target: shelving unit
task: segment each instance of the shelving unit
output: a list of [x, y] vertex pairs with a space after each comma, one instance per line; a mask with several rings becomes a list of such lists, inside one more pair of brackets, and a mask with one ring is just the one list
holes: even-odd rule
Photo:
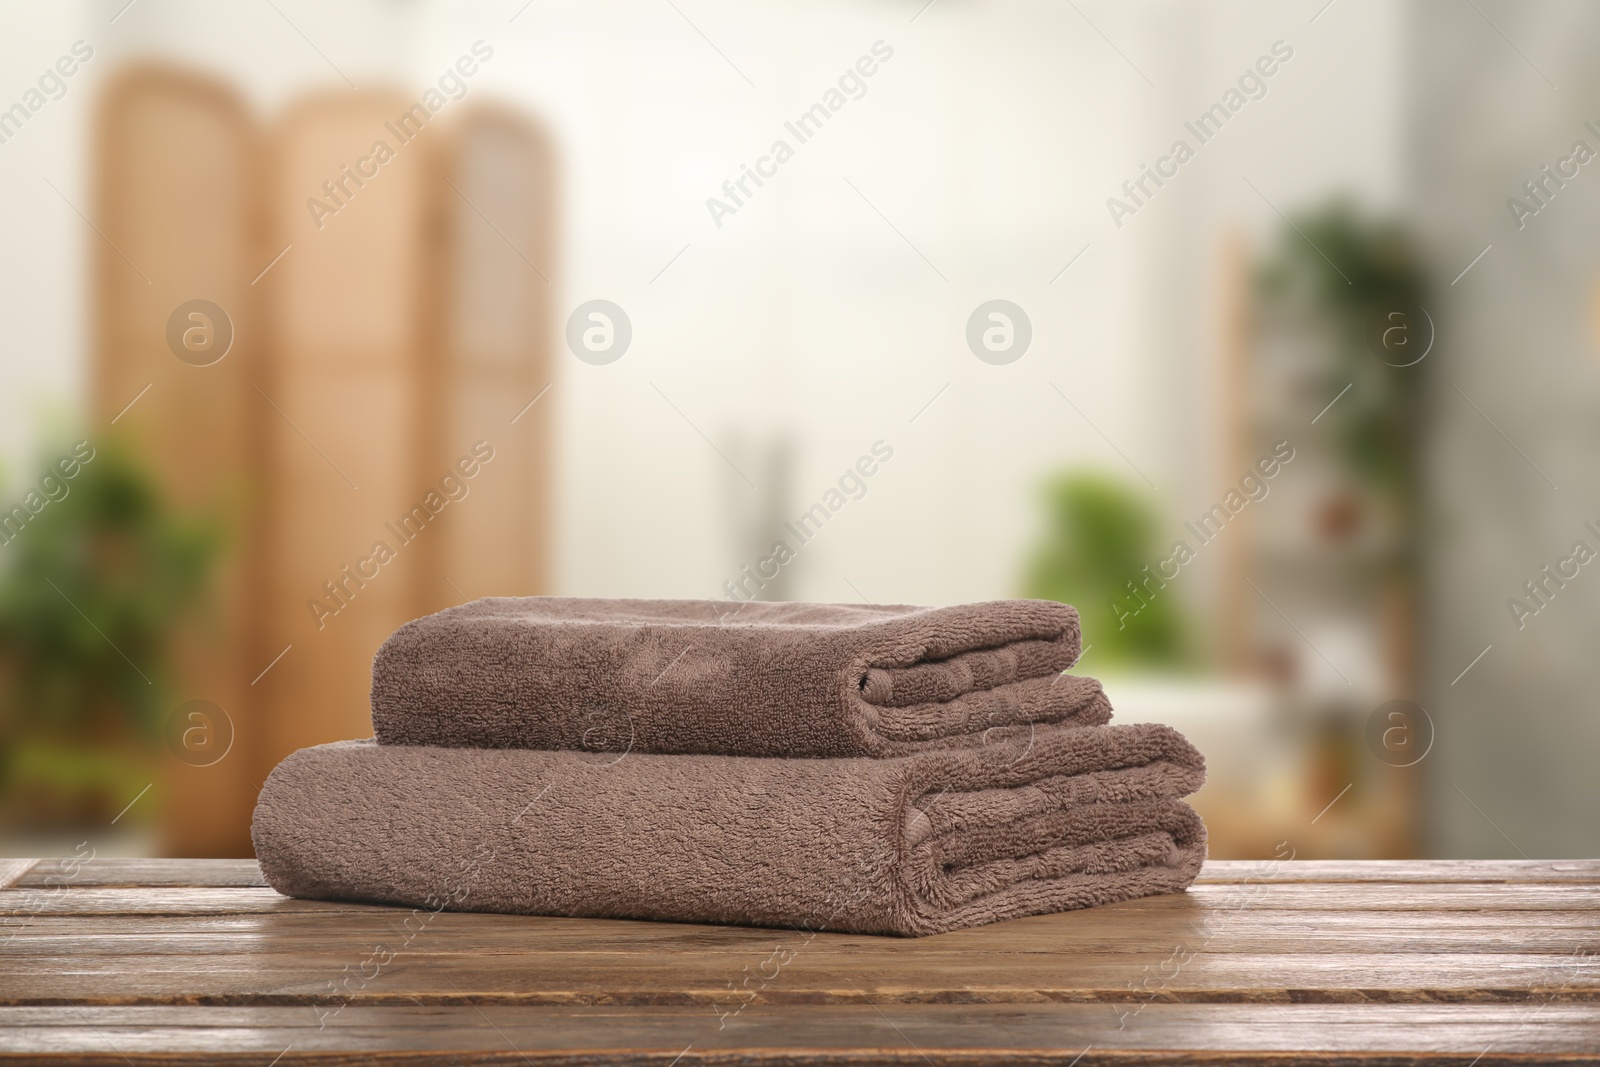
[[[1267, 684], [1275, 707], [1261, 750], [1275, 753], [1258, 780], [1217, 793], [1206, 813], [1218, 854], [1272, 856], [1274, 848], [1291, 847], [1299, 858], [1400, 858], [1415, 854], [1419, 764], [1402, 768], [1406, 750], [1386, 750], [1387, 763], [1368, 739], [1369, 720], [1388, 700], [1417, 700], [1415, 538], [1378, 488], [1361, 483], [1340, 455], [1329, 411], [1340, 389], [1332, 331], [1307, 310], [1270, 306], [1258, 297], [1254, 280], [1258, 260], [1238, 236], [1221, 253], [1225, 297], [1223, 355], [1226, 477], [1235, 477], [1282, 440], [1294, 447], [1294, 458], [1271, 483], [1268, 498], [1245, 509], [1229, 526], [1221, 648], [1230, 675]], [[1424, 738], [1420, 726], [1410, 736], [1414, 745]]]

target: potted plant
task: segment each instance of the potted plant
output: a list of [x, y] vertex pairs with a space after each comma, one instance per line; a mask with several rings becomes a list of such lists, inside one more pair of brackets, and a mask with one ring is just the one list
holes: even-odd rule
[[221, 526], [210, 517], [179, 515], [161, 495], [152, 477], [125, 446], [83, 442], [51, 467], [24, 493], [0, 544], [0, 828], [37, 834], [59, 833], [89, 825], [105, 827], [155, 776], [151, 769], [172, 693], [171, 640], [179, 622], [201, 602], [221, 540]]

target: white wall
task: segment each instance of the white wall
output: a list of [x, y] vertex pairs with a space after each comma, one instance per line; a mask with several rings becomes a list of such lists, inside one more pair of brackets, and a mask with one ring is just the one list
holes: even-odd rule
[[30, 476], [38, 435], [74, 415], [85, 387], [83, 354], [88, 340], [84, 282], [90, 239], [98, 239], [73, 209], [88, 210], [84, 139], [97, 88], [112, 63], [102, 38], [88, 32], [85, 3], [43, 5], [8, 4], [2, 16], [9, 32], [0, 32], [0, 108], [10, 108], [80, 38], [91, 44], [96, 55], [67, 81], [67, 91], [59, 100], [51, 100], [0, 148], [0, 304], [0, 322], [4, 322], [4, 348], [0, 360], [0, 481], [8, 492]]
[[[798, 515], [878, 438], [895, 447], [895, 458], [793, 563], [786, 595], [814, 599], [871, 599], [946, 602], [1011, 595], [1034, 528], [1037, 482], [1060, 465], [1092, 463], [1137, 481], [1121, 451], [1182, 511], [1198, 507], [1225, 478], [1213, 463], [1211, 273], [1218, 234], [1236, 216], [1259, 228], [1276, 220], [1237, 177], [1246, 171], [1284, 207], [1318, 192], [1329, 177], [1387, 195], [1393, 184], [1394, 18], [1384, 5], [1344, 0], [1316, 23], [1274, 4], [1228, 5], [1201, 16], [1176, 3], [1067, 5], [942, 3], [780, 5], [621, 3], [462, 4], [230, 5], [145, 0], [11, 12], [7, 67], [29, 71], [80, 35], [96, 41], [97, 61], [14, 143], [0, 147], [0, 180], [9, 183], [5, 303], [19, 346], [0, 366], [5, 452], [16, 457], [34, 438], [40, 401], [75, 404], [84, 387], [83, 271], [92, 234], [41, 181], [47, 175], [87, 211], [83, 148], [95, 83], [124, 58], [157, 53], [230, 78], [266, 117], [306, 88], [396, 81], [422, 85], [479, 37], [497, 49], [472, 90], [528, 106], [553, 127], [566, 158], [561, 309], [598, 296], [621, 303], [636, 327], [632, 351], [606, 368], [563, 357], [549, 403], [560, 424], [560, 589], [598, 595], [714, 596], [752, 550], [727, 531], [752, 510]], [[1279, 36], [1296, 45], [1295, 63], [1146, 210], [1116, 229], [1104, 201]], [[867, 87], [719, 230], [704, 202], [749, 163], [878, 39], [895, 50]], [[1033, 349], [1010, 367], [981, 364], [965, 347], [964, 322], [977, 303], [1000, 296], [1022, 304], [1034, 323]], [[763, 442], [790, 440], [796, 464], [781, 500], [751, 489], [699, 434], [756, 467]], [[1367, 71], [1349, 67], [1352, 48], [1373, 58]], [[1093, 428], [1050, 385], [1072, 397]]]
[[[1592, 163], [1519, 231], [1505, 202], [1579, 138], [1600, 149], [1584, 121], [1600, 121], [1600, 81], [1586, 48], [1600, 30], [1600, 14], [1591, 5], [1484, 3], [1485, 18], [1432, 1], [1416, 7], [1413, 147], [1416, 217], [1441, 265], [1439, 316], [1442, 360], [1434, 402], [1431, 465], [1435, 521], [1425, 544], [1433, 604], [1427, 640], [1439, 752], [1429, 763], [1431, 820], [1442, 855], [1565, 857], [1596, 853], [1600, 785], [1592, 767], [1600, 739], [1600, 670], [1592, 650], [1600, 618], [1600, 577], [1588, 567], [1521, 628], [1506, 604], [1533, 578], [1581, 539], [1600, 549], [1583, 524], [1600, 520], [1600, 478], [1593, 461], [1600, 444], [1600, 369], [1595, 312], [1600, 256], [1592, 237], [1600, 223], [1600, 173]], [[1449, 280], [1489, 243], [1494, 248], [1454, 286]], [[1457, 682], [1451, 682], [1487, 646], [1490, 651]]]

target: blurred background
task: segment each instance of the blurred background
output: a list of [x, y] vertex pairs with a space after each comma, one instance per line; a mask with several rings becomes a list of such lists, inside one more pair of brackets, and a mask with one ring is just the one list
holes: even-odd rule
[[1218, 4], [924, 0], [559, 2], [84, 0], [0, 8], [0, 316], [0, 854], [246, 855], [254, 794], [277, 760], [300, 746], [367, 735], [370, 655], [398, 623], [473, 597], [518, 594], [949, 603], [1029, 595], [1079, 604], [1087, 648], [1076, 670], [1103, 677], [1121, 721], [1170, 721], [1207, 752], [1212, 777], [1197, 799], [1217, 857], [1568, 857], [1600, 852], [1596, 633], [1600, 500], [1593, 462], [1600, 426], [1600, 176], [1600, 76], [1586, 54], [1600, 11], [1574, 2], [1328, 0]]

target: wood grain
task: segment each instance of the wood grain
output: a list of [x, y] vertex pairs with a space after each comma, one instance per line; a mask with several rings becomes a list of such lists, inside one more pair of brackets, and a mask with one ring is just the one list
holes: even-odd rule
[[401, 1054], [407, 1063], [923, 1063], [1166, 1063], [1600, 1063], [1600, 864], [1587, 861], [1446, 864], [1210, 864], [1191, 892], [915, 939], [631, 921], [465, 914], [287, 899], [262, 886], [253, 862], [109, 860], [88, 864], [70, 884], [43, 884], [36, 868], [0, 895], [0, 1056], [34, 1063], [208, 1061], [266, 1064], [280, 1054], [335, 1064]]
[[[1521, 912], [1590, 910], [1600, 904], [1600, 886], [1523, 884], [1509, 890], [1497, 884], [1435, 884], [1363, 882], [1322, 884], [1286, 882], [1247, 885], [1198, 884], [1182, 895], [1147, 898], [1108, 906], [1129, 911], [1171, 913], [1198, 921], [1203, 914], [1245, 909], [1384, 912], [1389, 911], [1436, 912], [1497, 910]], [[175, 886], [155, 892], [139, 888], [94, 886], [56, 900], [52, 906], [64, 914], [176, 914], [279, 913], [288, 910], [359, 912], [374, 905], [287, 900], [266, 887]], [[6, 907], [4, 894], [15, 890], [0, 891], [0, 912]]]
[[27, 876], [38, 861], [34, 859], [0, 859], [0, 889], [16, 884]]
[[[1352, 882], [1520, 884], [1527, 883], [1600, 883], [1600, 860], [1568, 860], [1456, 861], [1369, 861], [1358, 863], [1331, 861], [1208, 861], [1196, 881], [1200, 885], [1270, 882], [1310, 882], [1329, 884]], [[186, 859], [142, 858], [98, 858], [74, 880], [79, 886], [106, 885], [156, 886], [198, 885], [259, 887], [266, 886], [254, 859], [221, 860], [198, 864]]]
[[1270, 861], [1208, 861], [1197, 881], [1202, 884], [1253, 882], [1312, 882], [1322, 884], [1357, 882], [1516, 884], [1551, 883], [1600, 883], [1600, 859], [1571, 859], [1567, 860], [1429, 860], [1345, 862], [1321, 860], [1280, 862]]
[[1135, 1016], [1120, 1016], [1100, 1005], [1050, 1005], [1026, 1007], [871, 1005], [752, 1010], [726, 1020], [708, 1012], [666, 1008], [514, 1008], [466, 1005], [452, 1008], [349, 1008], [328, 1017], [304, 1008], [0, 1008], [9, 1056], [40, 1063], [93, 1062], [121, 1064], [123, 1054], [145, 1062], [197, 1058], [262, 1067], [286, 1049], [285, 1062], [353, 1063], [381, 1053], [404, 1054], [408, 1064], [479, 1062], [713, 1064], [767, 1062], [932, 1063], [1124, 1064], [1138, 1062], [1386, 1064], [1477, 1064], [1596, 1063], [1600, 1018], [1592, 1009], [1555, 1005], [1532, 1012], [1512, 1007], [1150, 1005]]
[[[179, 886], [266, 887], [258, 866], [254, 859], [215, 860], [202, 864], [180, 859], [97, 857], [79, 868], [74, 884], [80, 888], [114, 886], [149, 888]], [[47, 884], [44, 880], [54, 865], [48, 862], [33, 867], [15, 883], [23, 887]]]

